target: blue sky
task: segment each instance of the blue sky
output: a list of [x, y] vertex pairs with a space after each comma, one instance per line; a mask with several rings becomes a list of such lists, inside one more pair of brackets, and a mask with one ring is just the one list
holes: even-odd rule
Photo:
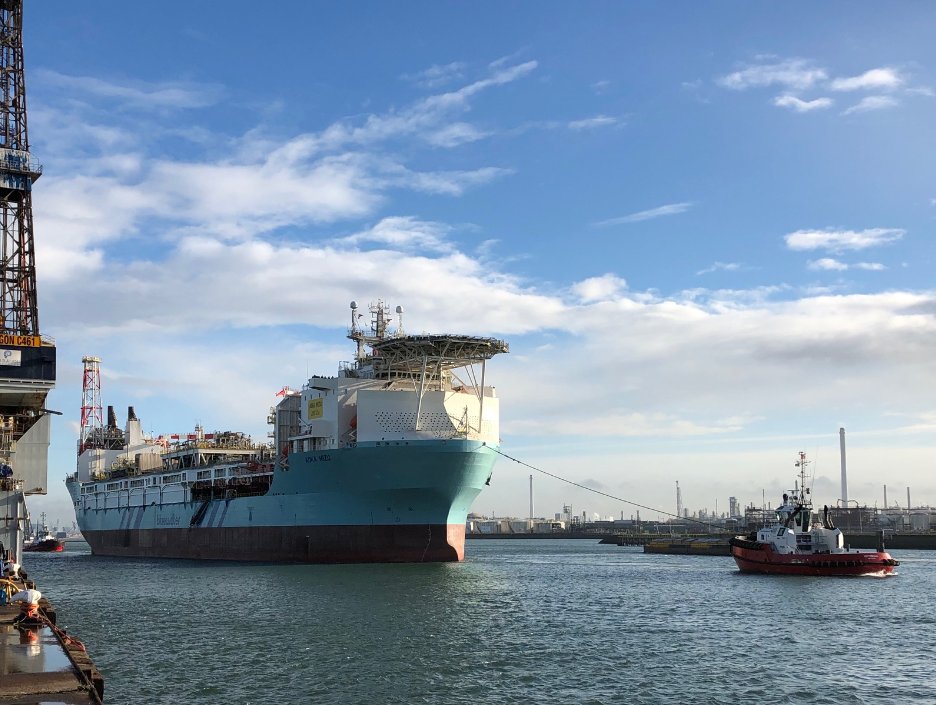
[[[936, 10], [930, 3], [575, 3], [272, 3], [137, 3], [26, 2], [26, 64], [32, 150], [46, 168], [34, 195], [41, 328], [59, 343], [59, 375], [49, 497], [31, 499], [32, 511], [71, 521], [61, 478], [74, 467], [83, 354], [102, 357], [104, 405], [135, 406], [147, 430], [240, 429], [264, 438], [266, 412], [283, 384], [298, 387], [309, 373], [332, 373], [353, 351], [344, 336], [351, 299], [404, 305], [407, 330], [495, 335], [511, 342], [511, 355], [495, 359], [489, 373], [501, 395], [503, 450], [531, 464], [639, 503], [673, 510], [678, 480], [687, 507], [725, 510], [729, 494], [746, 503], [776, 496], [790, 484], [797, 450], [816, 456], [816, 499], [838, 498], [838, 427], [848, 429], [850, 498], [874, 504], [912, 492], [914, 503], [935, 503], [936, 395], [934, 266], [936, 81], [931, 31]], [[474, 509], [486, 513], [526, 515], [528, 470], [502, 461]], [[550, 515], [569, 502], [578, 510], [630, 517], [634, 508], [536, 477], [537, 514]]]

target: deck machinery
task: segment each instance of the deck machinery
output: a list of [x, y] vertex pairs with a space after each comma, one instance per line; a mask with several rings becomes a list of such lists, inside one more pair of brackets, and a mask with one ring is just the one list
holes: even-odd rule
[[23, 48], [23, 0], [0, 0], [0, 230], [0, 398], [0, 540], [4, 552], [19, 563], [27, 522], [25, 495], [47, 493], [48, 450], [51, 434], [50, 412], [46, 409], [46, 399], [55, 382], [56, 352], [54, 341], [41, 335], [39, 330], [31, 196], [33, 183], [40, 177], [42, 169], [29, 150]]

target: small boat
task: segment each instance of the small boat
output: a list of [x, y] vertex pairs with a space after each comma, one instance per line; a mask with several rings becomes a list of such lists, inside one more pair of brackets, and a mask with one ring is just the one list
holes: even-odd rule
[[55, 537], [48, 528], [44, 522], [45, 515], [43, 513], [43, 522], [37, 530], [36, 534], [32, 541], [23, 546], [24, 552], [60, 552], [64, 550], [64, 546], [63, 542]]
[[806, 485], [806, 469], [808, 462], [805, 453], [800, 452], [796, 465], [800, 471], [800, 477], [795, 489], [783, 494], [783, 504], [776, 510], [777, 522], [745, 536], [737, 536], [730, 539], [731, 553], [740, 571], [746, 573], [822, 576], [886, 575], [892, 573], [899, 564], [884, 549], [882, 536], [877, 550], [848, 548], [840, 529], [834, 527], [829, 517], [827, 505], [823, 510], [821, 521], [814, 521], [809, 489]]

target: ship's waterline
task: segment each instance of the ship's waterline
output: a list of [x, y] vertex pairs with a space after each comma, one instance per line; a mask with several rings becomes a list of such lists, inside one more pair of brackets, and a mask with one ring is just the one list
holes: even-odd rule
[[228, 527], [197, 529], [139, 529], [87, 531], [83, 534], [96, 555], [255, 561], [331, 563], [420, 562], [460, 561], [464, 558], [465, 524], [461, 523], [448, 525], [436, 524], [415, 525], [409, 524], [383, 525], [313, 525], [290, 527]]

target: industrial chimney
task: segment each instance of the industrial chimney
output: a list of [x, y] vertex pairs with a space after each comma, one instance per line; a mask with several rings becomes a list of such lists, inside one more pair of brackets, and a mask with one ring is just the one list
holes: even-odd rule
[[842, 426], [839, 431], [840, 437], [841, 478], [841, 497], [843, 505], [847, 507], [848, 503], [847, 478], [846, 473], [846, 462], [845, 439], [845, 430]]

